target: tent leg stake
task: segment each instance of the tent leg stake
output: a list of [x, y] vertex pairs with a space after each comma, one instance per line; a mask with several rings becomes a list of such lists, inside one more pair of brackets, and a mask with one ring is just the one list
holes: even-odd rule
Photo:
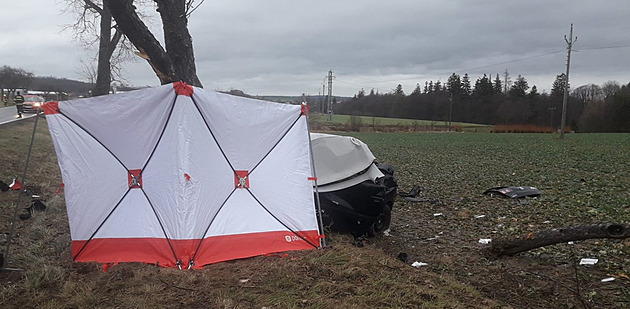
[[14, 232], [15, 228], [15, 224], [17, 220], [19, 207], [21, 201], [22, 191], [26, 189], [26, 177], [27, 171], [31, 156], [38, 120], [40, 115], [38, 110], [36, 115], [32, 134], [28, 152], [25, 165], [22, 176], [22, 184], [18, 193], [13, 215], [13, 218], [10, 224], [10, 230], [4, 252], [2, 264], [0, 270], [5, 271], [24, 271], [21, 269], [7, 268], [9, 257], [10, 247]]

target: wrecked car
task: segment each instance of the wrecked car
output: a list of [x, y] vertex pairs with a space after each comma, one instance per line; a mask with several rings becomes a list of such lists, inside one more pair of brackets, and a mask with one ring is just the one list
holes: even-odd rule
[[394, 176], [394, 168], [390, 165], [378, 162], [366, 144], [353, 137], [316, 133], [311, 133], [315, 169], [318, 180], [318, 185], [315, 192], [318, 194], [322, 211], [322, 220], [324, 225], [332, 230], [351, 234], [356, 237], [366, 236], [376, 236], [389, 228], [394, 200], [396, 196], [397, 186]]

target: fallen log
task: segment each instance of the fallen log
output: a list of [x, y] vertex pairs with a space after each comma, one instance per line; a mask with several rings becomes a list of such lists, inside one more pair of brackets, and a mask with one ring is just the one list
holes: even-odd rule
[[616, 224], [604, 223], [606, 224], [586, 225], [564, 228], [557, 228], [529, 233], [528, 235], [520, 236], [512, 239], [504, 238], [491, 241], [490, 253], [497, 257], [507, 255], [513, 255], [522, 252], [541, 247], [566, 242], [600, 238], [604, 238], [621, 239], [630, 238], [630, 225], [626, 224]]

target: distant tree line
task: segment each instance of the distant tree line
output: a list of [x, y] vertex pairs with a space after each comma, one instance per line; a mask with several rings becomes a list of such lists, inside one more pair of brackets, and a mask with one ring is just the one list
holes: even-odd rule
[[[380, 94], [371, 90], [368, 95], [363, 88], [350, 100], [342, 102], [334, 107], [335, 113], [353, 115], [461, 122], [488, 124], [521, 125], [534, 125], [559, 129], [561, 120], [563, 95], [566, 78], [564, 73], [557, 75], [550, 93], [540, 93], [535, 85], [530, 87], [525, 77], [518, 75], [512, 82], [507, 70], [501, 77], [498, 73], [495, 77], [484, 75], [477, 79], [473, 84], [468, 74], [460, 75], [453, 73], [445, 83], [429, 81], [423, 85], [417, 84], [414, 90], [407, 95], [399, 83], [390, 93]], [[579, 132], [630, 132], [630, 84], [622, 87], [616, 81], [609, 81], [600, 86], [592, 84], [581, 86], [571, 90], [568, 100], [566, 125]]]
[[22, 69], [17, 68], [13, 68], [5, 65], [5, 66], [0, 67], [0, 97], [2, 97], [6, 94], [7, 95], [11, 95], [18, 89], [27, 88], [31, 83], [34, 77], [33, 73], [28, 72]]
[[[6, 94], [11, 97], [15, 95], [16, 90], [23, 89], [27, 91], [34, 91], [43, 92], [46, 100], [63, 100], [71, 98], [93, 96], [93, 90], [95, 86], [94, 82], [89, 83], [65, 78], [60, 78], [52, 76], [36, 76], [32, 73], [20, 68], [14, 68], [7, 65], [0, 67], [0, 96]], [[138, 87], [123, 86], [118, 87], [117, 91], [129, 91], [138, 89]]]

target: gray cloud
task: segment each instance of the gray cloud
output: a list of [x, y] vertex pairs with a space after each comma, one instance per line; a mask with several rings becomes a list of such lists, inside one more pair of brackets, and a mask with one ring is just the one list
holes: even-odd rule
[[[507, 69], [512, 76], [523, 75], [540, 90], [549, 89], [556, 75], [565, 71], [566, 46], [563, 35], [568, 35], [570, 23], [575, 23], [575, 33], [578, 37], [572, 59], [571, 84], [600, 83], [612, 79], [624, 84], [629, 82], [630, 48], [593, 49], [595, 48], [630, 45], [629, 29], [626, 19], [630, 12], [630, 3], [625, 0], [599, 1], [488, 1], [424, 1], [410, 0], [380, 1], [373, 0], [351, 1], [294, 1], [211, 0], [205, 2], [191, 17], [189, 24], [194, 46], [199, 76], [207, 89], [240, 89], [253, 94], [316, 94], [320, 92], [323, 79], [329, 69], [335, 71], [334, 93], [341, 95], [352, 95], [362, 88], [388, 92], [400, 82], [407, 93], [428, 80], [446, 80], [453, 71], [459, 74], [469, 73], [473, 81], [484, 74], [501, 74]], [[0, 58], [12, 65], [41, 74], [77, 78], [77, 58], [89, 59], [72, 42], [69, 34], [58, 34], [60, 24], [72, 22], [72, 16], [58, 14], [61, 6], [33, 0], [20, 1], [20, 11], [34, 11], [40, 18], [18, 28], [12, 23], [13, 14], [0, 12], [1, 35], [5, 37], [27, 37], [35, 50], [20, 52], [0, 46]], [[137, 85], [156, 85], [158, 80], [145, 62], [129, 63], [126, 72], [130, 81]], [[154, 28], [159, 32], [159, 22], [154, 18]]]

